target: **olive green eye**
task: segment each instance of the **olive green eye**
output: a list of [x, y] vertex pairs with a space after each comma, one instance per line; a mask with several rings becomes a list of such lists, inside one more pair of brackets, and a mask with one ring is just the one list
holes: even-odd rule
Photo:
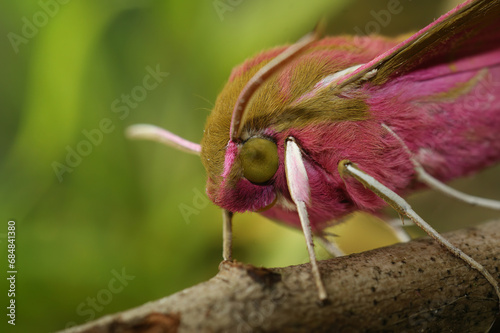
[[254, 184], [261, 184], [267, 182], [274, 176], [278, 168], [279, 162], [277, 148], [275, 143], [267, 139], [256, 137], [250, 139], [244, 143], [241, 149], [239, 157], [242, 165], [244, 177]]

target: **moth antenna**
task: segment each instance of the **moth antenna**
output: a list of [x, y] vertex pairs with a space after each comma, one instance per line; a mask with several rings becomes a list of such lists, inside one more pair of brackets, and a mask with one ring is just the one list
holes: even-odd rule
[[267, 79], [288, 64], [310, 45], [319, 39], [321, 35], [323, 25], [318, 23], [313, 31], [303, 37], [294, 44], [289, 47], [261, 68], [247, 83], [240, 94], [233, 110], [230, 128], [230, 140], [234, 141], [240, 137], [242, 128], [243, 120], [249, 103], [252, 97]]
[[420, 164], [405, 143], [390, 127], [385, 124], [381, 125], [393, 136], [399, 141], [405, 151], [409, 156], [411, 161], [414, 166], [414, 169], [418, 176], [418, 180], [435, 190], [457, 200], [464, 202], [473, 206], [477, 206], [487, 208], [494, 210], [500, 210], [500, 201], [479, 197], [470, 195], [459, 191], [449, 186], [435, 178], [425, 171], [424, 167]]
[[452, 244], [419, 216], [404, 199], [381, 183], [365, 172], [359, 169], [356, 165], [349, 161], [344, 160], [339, 162], [338, 168], [343, 178], [347, 175], [352, 177], [369, 189], [391, 206], [399, 213], [405, 215], [439, 244], [444, 247], [450, 252], [467, 263], [472, 268], [476, 270], [484, 276], [488, 282], [492, 285], [500, 302], [500, 287], [497, 281], [484, 266]]
[[201, 145], [187, 140], [168, 131], [162, 128], [153, 125], [143, 124], [138, 124], [130, 126], [126, 129], [126, 136], [131, 139], [139, 139], [155, 141], [177, 149], [183, 151], [196, 155], [200, 155], [201, 149]]
[[307, 173], [300, 150], [294, 139], [290, 137], [286, 140], [285, 167], [286, 177], [289, 191], [292, 199], [296, 206], [305, 238], [310, 260], [312, 271], [318, 291], [319, 298], [323, 303], [327, 298], [327, 293], [320, 274], [314, 249], [311, 227], [307, 211], [306, 204], [310, 199], [310, 188]]

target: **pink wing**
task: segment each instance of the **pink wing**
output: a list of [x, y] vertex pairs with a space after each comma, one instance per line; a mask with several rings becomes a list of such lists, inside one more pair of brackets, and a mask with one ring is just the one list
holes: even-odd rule
[[372, 83], [377, 85], [385, 83], [390, 79], [420, 68], [424, 68], [439, 63], [448, 63], [455, 59], [480, 55], [480, 67], [487, 67], [500, 64], [500, 47], [498, 41], [500, 41], [500, 0], [471, 0], [460, 5], [401, 43], [333, 83], [336, 89], [340, 89], [351, 83], [368, 78]]

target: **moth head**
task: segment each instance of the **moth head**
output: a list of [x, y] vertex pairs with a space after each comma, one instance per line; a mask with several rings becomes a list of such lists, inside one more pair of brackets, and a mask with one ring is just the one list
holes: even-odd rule
[[[249, 103], [257, 91], [269, 77], [278, 72], [312, 43], [317, 40], [320, 32], [316, 31], [307, 35], [298, 42], [287, 49], [272, 60], [259, 70], [246, 84], [242, 90], [237, 100], [232, 113], [230, 128], [230, 142], [237, 143], [242, 141], [242, 130]], [[277, 171], [279, 166], [278, 148], [275, 142], [267, 138], [255, 136], [243, 141], [239, 154], [239, 159], [243, 172], [243, 176], [252, 183], [258, 185], [267, 183], [273, 178]]]
[[243, 143], [240, 151], [239, 158], [243, 172], [243, 176], [252, 183], [258, 185], [268, 183], [275, 175], [279, 165], [278, 149], [276, 143], [267, 138], [257, 137], [252, 137]]
[[[255, 110], [267, 110], [267, 115], [283, 107], [283, 102], [277, 93], [277, 85], [270, 84], [279, 73], [318, 39], [318, 33], [312, 33], [290, 46], [280, 50], [268, 60], [261, 57], [262, 66], [254, 64], [247, 70], [229, 80], [225, 87], [218, 97], [211, 116], [207, 122], [202, 142], [201, 157], [208, 174], [207, 187], [207, 194], [214, 203], [232, 212], [258, 211], [272, 204], [277, 196], [275, 185], [285, 183], [282, 158], [284, 142], [280, 142], [275, 136], [276, 132], [272, 127], [266, 128], [256, 125], [260, 118], [255, 116]], [[263, 94], [275, 97], [261, 99]]]

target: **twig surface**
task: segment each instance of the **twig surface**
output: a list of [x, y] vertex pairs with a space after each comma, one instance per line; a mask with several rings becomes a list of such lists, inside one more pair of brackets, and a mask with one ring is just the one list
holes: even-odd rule
[[[235, 262], [222, 262], [220, 272], [212, 279], [172, 295], [114, 315], [109, 315], [95, 321], [63, 331], [64, 333], [89, 332], [95, 333], [116, 332], [249, 332], [257, 331], [318, 332], [486, 332], [498, 314], [499, 302], [491, 286], [483, 276], [446, 251], [430, 239], [419, 239], [411, 242], [319, 262], [319, 266], [329, 297], [329, 302], [325, 305], [318, 304], [317, 291], [309, 264], [269, 269], [259, 268]], [[500, 281], [500, 221], [484, 223], [477, 227], [444, 234], [449, 240], [486, 267]]]

